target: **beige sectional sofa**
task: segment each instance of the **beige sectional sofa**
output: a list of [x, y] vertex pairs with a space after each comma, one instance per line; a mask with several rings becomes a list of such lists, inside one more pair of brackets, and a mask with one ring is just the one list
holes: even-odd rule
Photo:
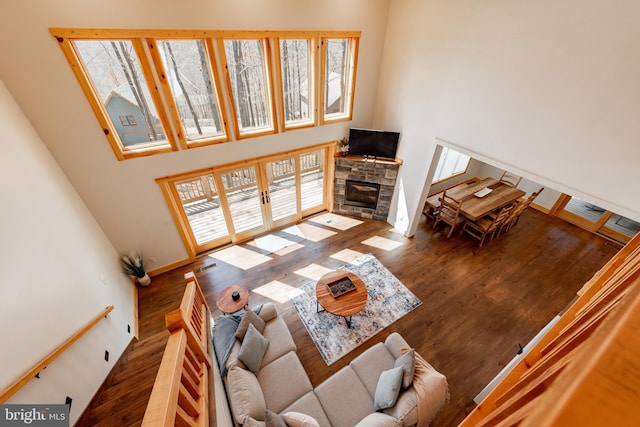
[[[392, 426], [412, 426], [418, 423], [418, 400], [412, 383], [400, 391], [394, 405], [378, 412], [374, 407], [378, 382], [383, 372], [392, 369], [409, 346], [399, 334], [393, 333], [382, 343], [377, 343], [314, 389], [296, 353], [296, 346], [284, 321], [278, 314], [273, 304], [267, 303], [260, 309], [258, 316], [264, 323], [261, 335], [268, 343], [261, 361], [251, 361], [252, 370], [241, 360], [247, 361], [247, 349], [241, 351], [244, 341], [254, 340], [256, 328], [250, 326], [242, 340], [226, 338], [231, 351], [225, 350], [216, 341], [216, 328], [214, 324], [214, 347], [218, 361], [223, 363], [221, 370], [214, 369], [214, 382], [218, 382], [215, 399], [216, 400], [218, 425], [231, 424], [247, 426], [265, 426], [265, 416], [267, 412], [284, 415], [286, 420], [300, 416], [304, 422], [286, 425], [312, 425], [341, 427]], [[428, 365], [429, 369], [424, 379], [428, 385], [429, 402], [421, 402], [421, 425], [427, 425], [448, 398], [446, 378]], [[224, 414], [225, 404], [231, 408], [230, 416]], [[216, 320], [216, 324], [230, 320], [221, 316]], [[224, 382], [226, 394], [222, 393], [220, 382]], [[241, 318], [236, 315], [233, 321], [238, 322]], [[251, 322], [244, 321], [241, 329]]]

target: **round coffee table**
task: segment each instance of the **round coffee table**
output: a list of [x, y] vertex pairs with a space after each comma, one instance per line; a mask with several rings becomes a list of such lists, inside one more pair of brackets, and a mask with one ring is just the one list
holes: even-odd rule
[[[224, 289], [219, 295], [216, 300], [216, 305], [223, 313], [228, 314], [235, 313], [248, 305], [249, 299], [249, 290], [245, 287], [241, 285], [233, 285]], [[233, 292], [238, 292], [239, 297], [235, 301], [233, 298]]]
[[[333, 271], [322, 276], [318, 281], [316, 285], [317, 311], [321, 311], [318, 305], [330, 313], [344, 317], [347, 325], [350, 329], [352, 316], [360, 312], [367, 302], [368, 296], [367, 288], [362, 280], [356, 275], [347, 271]], [[356, 287], [356, 289], [338, 296], [334, 297], [327, 285], [344, 277], [348, 277]]]

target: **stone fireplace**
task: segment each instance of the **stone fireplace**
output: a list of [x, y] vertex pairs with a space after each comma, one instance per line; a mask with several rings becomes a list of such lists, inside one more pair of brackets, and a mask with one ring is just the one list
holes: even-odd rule
[[391, 200], [394, 190], [398, 172], [401, 162], [397, 161], [379, 160], [366, 159], [358, 156], [336, 157], [336, 165], [334, 187], [334, 213], [345, 214], [357, 217], [386, 220], [389, 213]]
[[377, 206], [378, 198], [380, 190], [380, 184], [359, 181], [355, 181], [347, 179], [345, 183], [345, 190], [344, 205], [364, 207], [375, 210]]

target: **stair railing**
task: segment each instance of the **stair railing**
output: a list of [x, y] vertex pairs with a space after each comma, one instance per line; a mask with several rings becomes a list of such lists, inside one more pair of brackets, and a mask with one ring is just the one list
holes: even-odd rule
[[32, 368], [20, 377], [0, 394], [0, 404], [5, 402], [21, 388], [34, 378], [40, 372], [49, 365], [67, 349], [101, 320], [101, 319], [106, 317], [115, 307], [112, 305], [107, 307], [98, 315], [43, 359]]
[[204, 427], [209, 425], [209, 370], [211, 366], [209, 322], [209, 310], [195, 275], [192, 272], [185, 274], [186, 288], [179, 308], [165, 315], [167, 327], [171, 334], [168, 340], [142, 423], [143, 427], [151, 427], [185, 425]]

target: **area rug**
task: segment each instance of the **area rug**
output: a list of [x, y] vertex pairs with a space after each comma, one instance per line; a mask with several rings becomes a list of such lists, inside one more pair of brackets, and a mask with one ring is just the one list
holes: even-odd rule
[[357, 275], [364, 281], [368, 291], [368, 300], [362, 311], [352, 317], [352, 328], [347, 328], [344, 318], [324, 311], [317, 312], [315, 293], [316, 281], [309, 281], [300, 287], [301, 292], [292, 298], [292, 302], [302, 321], [327, 365], [331, 365], [380, 331], [419, 306], [422, 302], [370, 253], [358, 258], [351, 263], [340, 266], [335, 270], [347, 270]]
[[305, 240], [305, 237], [300, 229], [295, 225], [254, 239], [255, 245], [259, 248], [263, 255], [269, 255], [294, 244]]

